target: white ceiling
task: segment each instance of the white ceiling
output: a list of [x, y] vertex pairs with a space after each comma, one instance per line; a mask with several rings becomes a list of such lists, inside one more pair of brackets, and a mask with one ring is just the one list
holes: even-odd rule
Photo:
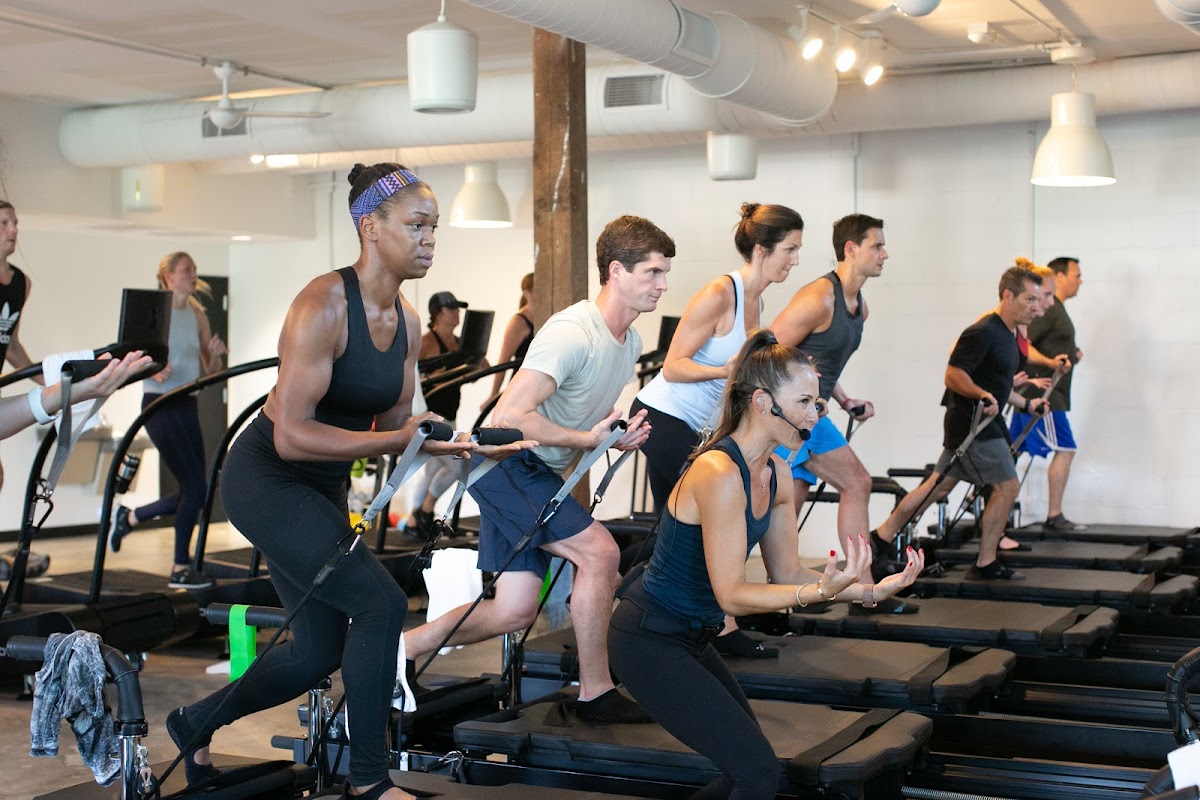
[[[22, 18], [219, 60], [227, 59], [319, 84], [342, 85], [402, 79], [406, 73], [405, 34], [437, 17], [438, 0], [102, 0], [85, 4], [77, 0], [27, 0], [0, 6], [0, 19]], [[1013, 58], [1013, 45], [1050, 43], [1059, 39], [1046, 25], [1068, 38], [1079, 37], [1102, 59], [1200, 49], [1200, 37], [1164, 19], [1150, 0], [1019, 0], [1047, 25], [1040, 24], [1010, 0], [945, 0], [928, 18], [912, 19], [897, 16], [877, 26], [889, 43], [892, 65], [936, 69], [962, 61], [992, 65]], [[197, 63], [127, 49], [0, 21], [0, 94], [40, 98], [77, 106], [107, 105], [212, 95], [218, 86], [210, 70]], [[530, 68], [529, 28], [454, 0], [448, 0], [448, 18], [478, 33], [482, 72]], [[678, 0], [697, 13], [727, 10], [767, 27], [782, 30], [796, 21], [796, 0]], [[891, 3], [886, 0], [822, 0], [814, 4], [818, 13], [847, 22]], [[967, 24], [987, 21], [999, 34], [997, 42], [976, 47], [965, 38]], [[235, 79], [234, 90], [279, 90], [288, 84], [252, 75]], [[594, 48], [588, 54], [592, 61], [616, 58]], [[1024, 55], [1045, 62], [1044, 53]]]

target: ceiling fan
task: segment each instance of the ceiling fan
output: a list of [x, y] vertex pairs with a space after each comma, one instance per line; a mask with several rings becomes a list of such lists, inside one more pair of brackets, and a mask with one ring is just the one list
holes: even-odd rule
[[229, 95], [229, 81], [236, 74], [241, 71], [230, 62], [226, 61], [213, 68], [222, 85], [222, 93], [217, 105], [206, 110], [205, 116], [218, 129], [227, 130], [237, 127], [246, 117], [266, 117], [308, 119], [326, 118], [332, 112], [314, 111], [297, 111], [293, 112], [279, 111], [257, 111], [249, 108], [236, 106]]
[[870, 26], [876, 25], [898, 14], [913, 17], [925, 16], [933, 12], [940, 4], [940, 0], [893, 0], [890, 5], [876, 11], [871, 12], [855, 20], [852, 24]]

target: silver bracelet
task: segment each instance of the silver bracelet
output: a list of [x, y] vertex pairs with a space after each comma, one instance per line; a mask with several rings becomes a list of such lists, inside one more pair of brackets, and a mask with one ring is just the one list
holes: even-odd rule
[[795, 595], [796, 600], [799, 607], [803, 608], [807, 607], [808, 604], [802, 601], [801, 596], [801, 592], [806, 584], [798, 585], [796, 590]]
[[859, 601], [863, 608], [874, 608], [879, 604], [874, 600], [873, 593], [874, 585], [864, 585], [861, 600]]
[[47, 414], [44, 408], [42, 401], [43, 386], [37, 384], [26, 396], [29, 407], [32, 414], [37, 423], [42, 424], [47, 424], [55, 421], [56, 415]]

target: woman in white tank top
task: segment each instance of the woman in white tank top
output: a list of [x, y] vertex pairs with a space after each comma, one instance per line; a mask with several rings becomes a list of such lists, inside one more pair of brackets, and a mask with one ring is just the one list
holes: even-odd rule
[[[798, 251], [802, 245], [803, 221], [799, 214], [786, 206], [743, 203], [733, 242], [744, 263], [740, 269], [711, 281], [690, 299], [672, 340], [660, 374], [639, 392], [630, 414], [645, 408], [654, 433], [641, 449], [647, 460], [647, 472], [656, 509], [660, 512], [693, 450], [700, 442], [703, 429], [715, 427], [729, 370], [749, 332], [761, 326], [762, 294], [769, 285], [784, 281], [798, 261]], [[769, 657], [778, 653], [763, 648], [737, 629], [732, 619], [727, 617], [725, 629], [715, 643], [720, 652], [751, 657]]]

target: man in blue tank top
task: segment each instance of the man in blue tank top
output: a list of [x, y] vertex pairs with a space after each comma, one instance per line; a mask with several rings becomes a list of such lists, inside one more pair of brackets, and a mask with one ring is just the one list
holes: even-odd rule
[[[832, 241], [837, 262], [836, 269], [801, 288], [770, 326], [781, 344], [797, 347], [811, 357], [819, 374], [819, 394], [828, 403], [831, 399], [861, 422], [875, 415], [872, 402], [853, 397], [840, 385], [840, 377], [850, 357], [859, 347], [868, 310], [861, 288], [869, 278], [881, 276], [887, 256], [882, 220], [865, 214], [850, 214], [834, 223]], [[850, 537], [869, 531], [868, 508], [871, 477], [831, 418], [823, 416], [812, 431], [811, 437], [790, 460], [796, 508], [799, 513], [808, 498], [809, 488], [820, 479], [839, 491], [838, 516], [838, 537], [844, 551]], [[895, 599], [878, 605], [876, 612], [912, 613], [917, 606]], [[872, 539], [873, 550], [879, 544]]]

